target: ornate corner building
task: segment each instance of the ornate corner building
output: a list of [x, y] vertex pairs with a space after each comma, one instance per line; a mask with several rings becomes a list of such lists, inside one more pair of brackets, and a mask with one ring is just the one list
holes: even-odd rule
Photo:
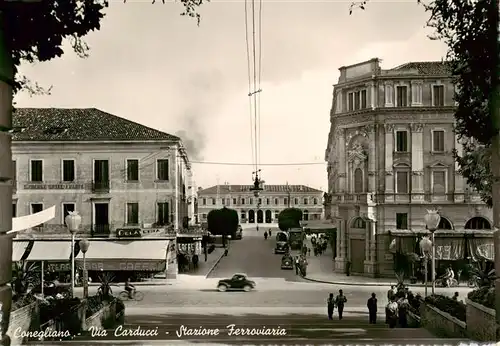
[[453, 154], [454, 148], [460, 153], [462, 149], [454, 132], [455, 88], [446, 65], [440, 62], [412, 62], [387, 70], [381, 69], [379, 59], [372, 60], [341, 68], [338, 83], [334, 86], [332, 107], [330, 116], [331, 126], [325, 156], [328, 166], [328, 204], [325, 211], [327, 217], [337, 220], [337, 235], [335, 271], [345, 271], [348, 261], [351, 273], [372, 276], [388, 276], [394, 274], [396, 258], [395, 253], [417, 253], [419, 235], [426, 234], [424, 216], [429, 208], [437, 208], [442, 218], [436, 236], [438, 267], [476, 256], [492, 257], [492, 211], [485, 206], [459, 173]]

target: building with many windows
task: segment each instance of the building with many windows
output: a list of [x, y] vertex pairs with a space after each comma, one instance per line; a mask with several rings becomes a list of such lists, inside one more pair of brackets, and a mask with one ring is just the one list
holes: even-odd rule
[[441, 221], [436, 236], [438, 267], [450, 264], [454, 265], [466, 258], [492, 258], [492, 211], [486, 207], [460, 174], [452, 153], [456, 149], [460, 155], [462, 148], [454, 132], [454, 86], [446, 65], [440, 62], [412, 62], [387, 70], [381, 69], [379, 59], [372, 60], [340, 68], [340, 77], [334, 88], [333, 104], [330, 115], [331, 125], [325, 156], [328, 166], [328, 196], [327, 217], [337, 219], [337, 245], [335, 262], [336, 270], [345, 272], [348, 261], [352, 273], [371, 275], [392, 275], [399, 257], [418, 252], [418, 239], [427, 233], [424, 218], [428, 209], [436, 208], [440, 211]]
[[277, 223], [279, 213], [284, 209], [291, 207], [303, 210], [303, 220], [320, 220], [323, 215], [323, 192], [319, 190], [303, 185], [264, 185], [259, 197], [255, 197], [251, 189], [254, 185], [233, 185], [225, 184], [223, 185], [218, 185], [205, 189], [198, 190], [198, 215], [201, 222], [206, 222], [208, 213], [214, 209], [219, 209], [225, 206], [237, 210], [240, 217], [240, 223]]
[[67, 233], [64, 224], [64, 218], [71, 211], [77, 210], [82, 218], [82, 231], [96, 236], [127, 236], [160, 232], [169, 226], [177, 230], [186, 225], [188, 219], [194, 220], [193, 209], [195, 188], [190, 163], [180, 138], [124, 119], [97, 109], [55, 109], [18, 108], [13, 115], [12, 143], [14, 180], [13, 203], [13, 218], [35, 213], [52, 206], [56, 206], [56, 218], [38, 228], [41, 233]]

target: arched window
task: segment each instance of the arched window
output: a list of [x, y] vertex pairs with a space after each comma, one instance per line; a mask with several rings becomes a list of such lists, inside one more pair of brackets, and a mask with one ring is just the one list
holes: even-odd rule
[[481, 230], [484, 229], [491, 229], [491, 225], [489, 221], [482, 217], [472, 217], [465, 225], [465, 229]]
[[364, 219], [360, 217], [357, 218], [353, 220], [351, 228], [365, 229], [366, 227], [366, 223]]
[[355, 193], [359, 193], [363, 192], [363, 173], [361, 169], [360, 168], [356, 168], [354, 172], [354, 191]]
[[438, 227], [438, 229], [443, 230], [452, 230], [453, 228], [450, 221], [447, 219], [443, 217], [441, 217]]
[[303, 199], [303, 204], [306, 205], [308, 204], [308, 199], [306, 198]]
[[315, 198], [313, 200], [314, 205], [317, 205], [318, 204], [318, 200], [319, 199]]

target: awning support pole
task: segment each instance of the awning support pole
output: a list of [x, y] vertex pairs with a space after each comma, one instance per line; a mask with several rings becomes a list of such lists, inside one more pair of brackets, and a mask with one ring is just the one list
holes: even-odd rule
[[44, 296], [44, 261], [41, 261], [41, 294], [43, 298]]

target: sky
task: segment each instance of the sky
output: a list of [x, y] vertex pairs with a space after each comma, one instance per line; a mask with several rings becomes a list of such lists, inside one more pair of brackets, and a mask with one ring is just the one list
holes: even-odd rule
[[[152, 6], [151, 1], [111, 0], [100, 30], [87, 35], [86, 40], [91, 49], [89, 58], [81, 59], [67, 47], [62, 57], [47, 62], [21, 66], [20, 72], [45, 87], [52, 86], [51, 94], [30, 97], [26, 92], [15, 95], [16, 107], [96, 108], [168, 133], [180, 135], [188, 150], [197, 186], [207, 188], [216, 184], [251, 184], [254, 161], [251, 136], [254, 125], [250, 120], [244, 0], [211, 1], [199, 9], [202, 19], [199, 27], [194, 19], [179, 15], [183, 9], [181, 3], [169, 1], [164, 5], [159, 1]], [[413, 0], [387, 1], [370, 0], [365, 11], [357, 10], [349, 17], [349, 1], [324, 0], [280, 1], [263, 0], [261, 23], [261, 78], [259, 136], [261, 178], [268, 184], [302, 184], [327, 191], [327, 175], [324, 154], [329, 133], [333, 86], [338, 80], [338, 68], [377, 57], [382, 59], [382, 68], [391, 68], [409, 61], [442, 60], [446, 47], [440, 42], [429, 40], [427, 36], [431, 31], [424, 26], [429, 15]], [[319, 163], [312, 165], [268, 166], [282, 163]], [[220, 165], [215, 163], [238, 163], [244, 165]]]

